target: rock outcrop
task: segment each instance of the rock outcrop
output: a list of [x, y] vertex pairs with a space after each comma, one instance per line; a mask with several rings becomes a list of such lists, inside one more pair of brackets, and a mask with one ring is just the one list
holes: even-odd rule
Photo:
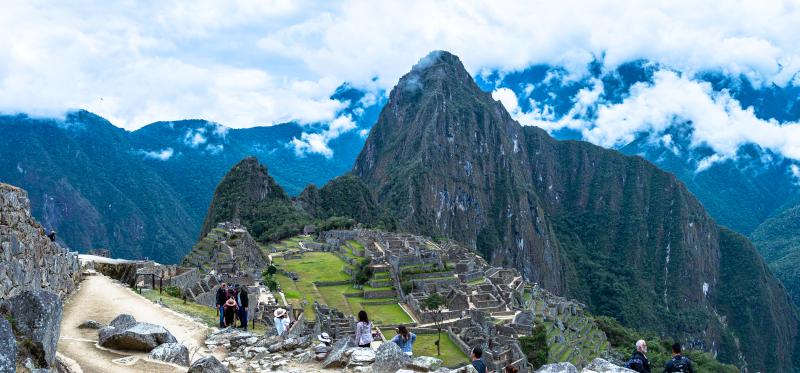
[[175, 338], [167, 329], [162, 326], [148, 323], [138, 322], [130, 315], [120, 315], [111, 322], [109, 326], [104, 327], [99, 330], [99, 345], [105, 347], [118, 350], [135, 350], [148, 352], [165, 343], [178, 343]]
[[63, 309], [61, 301], [55, 293], [43, 290], [33, 291], [27, 290], [5, 301], [0, 306], [0, 312], [14, 320], [13, 327], [26, 351], [32, 354], [32, 359], [39, 362], [44, 361], [43, 367], [52, 367], [56, 356], [56, 349], [59, 337], [62, 313]]
[[15, 370], [17, 350], [17, 345], [11, 324], [4, 317], [0, 317], [0, 372], [14, 372]]
[[24, 291], [46, 289], [56, 294], [62, 298], [74, 290], [80, 278], [80, 263], [76, 253], [71, 253], [49, 238], [44, 228], [31, 216], [29, 200], [26, 191], [7, 184], [0, 183], [0, 299], [7, 299]]
[[401, 349], [394, 343], [383, 343], [376, 352], [376, 356], [374, 364], [372, 366], [372, 373], [392, 373], [404, 368], [411, 363], [411, 359], [403, 353]]
[[165, 343], [158, 346], [151, 351], [149, 355], [151, 359], [163, 361], [189, 367], [190, 360], [188, 348], [180, 343]]
[[195, 361], [191, 366], [188, 371], [188, 373], [229, 373], [228, 368], [223, 365], [220, 361], [213, 356], [206, 356]]

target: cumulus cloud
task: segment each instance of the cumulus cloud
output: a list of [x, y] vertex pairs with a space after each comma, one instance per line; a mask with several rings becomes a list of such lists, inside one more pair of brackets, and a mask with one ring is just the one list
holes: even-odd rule
[[196, 149], [201, 145], [206, 143], [208, 139], [204, 136], [205, 128], [201, 128], [196, 131], [192, 130], [187, 131], [186, 135], [185, 135], [183, 140], [186, 145]]
[[790, 167], [790, 171], [791, 173], [795, 178], [798, 184], [800, 185], [800, 166], [793, 164]]
[[342, 134], [350, 131], [356, 129], [356, 124], [349, 115], [342, 115], [330, 122], [328, 128], [318, 133], [302, 133], [300, 138], [293, 138], [290, 144], [294, 149], [297, 156], [304, 156], [308, 154], [320, 154], [328, 158], [333, 157], [333, 152], [329, 145], [330, 141], [334, 140]]
[[167, 148], [162, 150], [152, 151], [139, 150], [138, 153], [142, 155], [144, 158], [157, 160], [164, 161], [169, 160], [173, 155], [175, 151], [171, 148]]

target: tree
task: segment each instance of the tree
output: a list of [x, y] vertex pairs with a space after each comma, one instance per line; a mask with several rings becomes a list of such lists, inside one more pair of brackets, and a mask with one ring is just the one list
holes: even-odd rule
[[532, 335], [518, 338], [521, 347], [533, 369], [537, 369], [547, 363], [548, 357], [547, 333], [544, 325], [540, 323], [534, 327]]
[[262, 272], [262, 279], [264, 284], [269, 290], [273, 292], [277, 291], [278, 284], [274, 277], [277, 272], [277, 268], [273, 265], [269, 265], [267, 269]]
[[423, 301], [422, 305], [424, 309], [430, 311], [433, 315], [435, 325], [437, 329], [437, 339], [436, 343], [437, 351], [437, 355], [441, 355], [440, 347], [441, 341], [442, 324], [443, 320], [442, 317], [442, 313], [445, 308], [445, 300], [439, 293], [434, 293]]

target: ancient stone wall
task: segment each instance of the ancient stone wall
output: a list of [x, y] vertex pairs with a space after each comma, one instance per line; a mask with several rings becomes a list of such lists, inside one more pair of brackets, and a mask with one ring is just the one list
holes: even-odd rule
[[31, 216], [29, 200], [26, 191], [7, 184], [0, 183], [0, 299], [7, 299], [28, 290], [38, 290], [45, 289], [57, 294], [62, 298], [74, 290], [80, 278], [81, 269], [77, 253], [72, 253], [49, 239], [44, 228]]

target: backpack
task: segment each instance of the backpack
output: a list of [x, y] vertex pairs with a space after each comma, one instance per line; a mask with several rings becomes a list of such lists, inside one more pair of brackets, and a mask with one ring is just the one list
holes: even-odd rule
[[690, 372], [690, 365], [689, 360], [685, 356], [681, 356], [681, 359], [672, 359], [672, 367], [669, 372], [682, 373], [686, 373]]
[[644, 369], [642, 360], [637, 357], [633, 357], [625, 363], [624, 367], [635, 371], [640, 372]]

